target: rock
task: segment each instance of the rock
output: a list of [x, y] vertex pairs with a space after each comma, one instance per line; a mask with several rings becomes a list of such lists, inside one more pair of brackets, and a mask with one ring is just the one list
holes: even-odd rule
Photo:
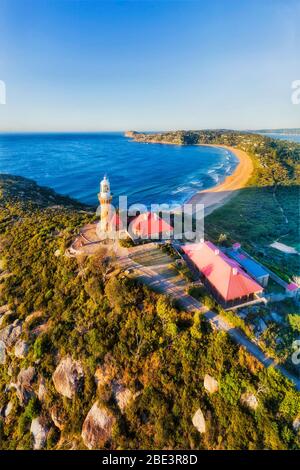
[[0, 342], [0, 364], [4, 365], [6, 362], [6, 351], [5, 344], [1, 339]]
[[54, 406], [50, 411], [51, 418], [53, 422], [58, 429], [63, 430], [63, 429], [65, 425], [65, 420], [63, 416], [59, 407], [58, 406]]
[[124, 413], [125, 410], [130, 401], [134, 400], [135, 396], [136, 395], [131, 392], [132, 391], [121, 384], [117, 382], [113, 381], [112, 386], [113, 394], [118, 406], [120, 409], [121, 413]]
[[241, 319], [246, 319], [247, 315], [247, 312], [239, 312], [238, 315]]
[[257, 409], [258, 405], [258, 401], [254, 394], [253, 394], [249, 392], [246, 392], [242, 394], [240, 399], [242, 404], [243, 404], [249, 407], [250, 409], [255, 410]]
[[90, 449], [102, 449], [105, 443], [111, 439], [113, 425], [115, 424], [116, 420], [112, 413], [103, 406], [98, 406], [97, 402], [95, 402], [90, 410], [87, 415], [83, 424], [81, 436], [86, 447]]
[[293, 428], [297, 433], [300, 429], [300, 416], [298, 416], [293, 422]]
[[58, 393], [66, 397], [71, 399], [78, 392], [82, 385], [84, 375], [82, 367], [79, 361], [73, 361], [71, 357], [67, 356], [61, 360], [59, 364], [53, 374], [53, 379], [54, 385]]
[[25, 358], [27, 355], [29, 347], [27, 342], [23, 340], [18, 340], [15, 345], [14, 349], [14, 353], [16, 357], [21, 358]]
[[278, 313], [274, 311], [272, 311], [270, 315], [274, 322], [281, 324], [284, 322], [283, 318]]
[[204, 386], [206, 390], [210, 393], [213, 393], [218, 391], [218, 382], [211, 376], [207, 374], [206, 374], [204, 378]]
[[16, 384], [12, 384], [10, 385], [16, 389], [16, 391], [17, 395], [22, 405], [26, 404], [29, 400], [34, 394], [34, 392], [32, 386], [35, 376], [35, 371], [34, 367], [29, 367], [26, 369], [22, 368], [18, 375]]
[[38, 417], [33, 419], [31, 424], [30, 431], [32, 433], [33, 437], [33, 449], [36, 450], [42, 449], [45, 446], [49, 430], [45, 423], [44, 423], [42, 418]]
[[39, 400], [42, 402], [44, 402], [47, 395], [47, 390], [45, 386], [45, 381], [43, 377], [40, 380], [39, 384], [38, 389], [37, 395]]
[[11, 412], [13, 408], [13, 404], [11, 401], [6, 405], [4, 405], [4, 406], [0, 408], [0, 417], [5, 418], [7, 418]]
[[194, 426], [195, 426], [199, 433], [205, 433], [206, 431], [206, 426], [204, 416], [200, 408], [199, 408], [194, 415], [192, 419], [192, 422]]
[[6, 348], [11, 348], [16, 342], [20, 336], [22, 332], [22, 325], [20, 321], [16, 320], [14, 323], [7, 326], [0, 331], [0, 340], [4, 343]]

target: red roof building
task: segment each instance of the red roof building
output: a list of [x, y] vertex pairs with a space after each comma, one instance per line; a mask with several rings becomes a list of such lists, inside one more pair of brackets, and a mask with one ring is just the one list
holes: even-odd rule
[[235, 260], [229, 258], [223, 253], [213, 244], [209, 241], [203, 242], [197, 243], [193, 243], [182, 247], [183, 251], [194, 264], [200, 272], [206, 285], [219, 303], [226, 307], [237, 305], [249, 301], [253, 300], [255, 295], [263, 292], [263, 288], [246, 273]]
[[131, 222], [130, 226], [130, 230], [135, 237], [147, 239], [151, 239], [168, 238], [172, 235], [173, 231], [173, 227], [155, 213], [151, 212], [147, 212], [139, 215]]

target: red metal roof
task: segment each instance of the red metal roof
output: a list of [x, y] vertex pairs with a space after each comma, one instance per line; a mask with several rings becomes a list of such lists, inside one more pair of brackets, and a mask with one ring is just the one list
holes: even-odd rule
[[237, 262], [229, 258], [223, 253], [213, 244], [208, 242], [193, 243], [182, 247], [183, 250], [220, 294], [226, 302], [232, 300], [255, 293], [262, 292], [263, 288], [249, 276], [246, 272], [242, 270]]
[[140, 237], [150, 237], [158, 234], [169, 233], [173, 233], [173, 227], [155, 213], [151, 212], [147, 212], [141, 214], [134, 219], [131, 225], [132, 232], [136, 235]]

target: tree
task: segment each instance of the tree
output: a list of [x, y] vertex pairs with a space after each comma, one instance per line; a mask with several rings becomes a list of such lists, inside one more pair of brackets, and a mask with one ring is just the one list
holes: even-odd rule
[[294, 332], [299, 333], [300, 333], [300, 315], [298, 314], [289, 314], [288, 316], [288, 320], [291, 327]]

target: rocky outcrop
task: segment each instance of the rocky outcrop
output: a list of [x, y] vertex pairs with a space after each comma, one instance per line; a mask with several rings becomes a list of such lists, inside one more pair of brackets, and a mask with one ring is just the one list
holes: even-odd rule
[[15, 388], [18, 397], [21, 405], [27, 404], [29, 400], [34, 394], [33, 387], [32, 387], [35, 377], [35, 370], [33, 367], [29, 367], [26, 369], [22, 368], [17, 377], [17, 382], [10, 385]]
[[11, 324], [7, 326], [0, 331], [0, 340], [4, 343], [6, 348], [10, 349], [16, 342], [19, 338], [22, 332], [22, 325], [20, 321], [15, 319], [14, 323]]
[[26, 357], [27, 356], [29, 347], [27, 342], [23, 340], [18, 340], [15, 345], [14, 350], [14, 354], [17, 358], [21, 358], [22, 359]]
[[0, 364], [4, 365], [6, 362], [6, 349], [5, 344], [1, 339], [0, 342]]
[[246, 405], [246, 406], [255, 411], [257, 409], [258, 405], [258, 401], [254, 394], [253, 394], [249, 392], [246, 392], [242, 394], [240, 399], [242, 404]]
[[112, 433], [112, 429], [116, 421], [115, 418], [109, 410], [102, 406], [99, 406], [96, 401], [88, 413], [83, 424], [81, 436], [86, 447], [90, 449], [100, 449], [111, 439]]
[[58, 393], [70, 399], [74, 397], [76, 393], [80, 390], [83, 382], [84, 374], [82, 367], [79, 361], [74, 361], [71, 357], [67, 356], [68, 357], [63, 358], [57, 367], [53, 375], [53, 379], [54, 385]]
[[204, 378], [204, 387], [208, 393], [214, 393], [218, 391], [218, 382], [213, 377], [208, 374], [206, 374]]
[[45, 446], [49, 430], [47, 425], [41, 417], [38, 417], [33, 419], [31, 424], [30, 431], [33, 436], [33, 449], [36, 450], [42, 449]]
[[192, 422], [194, 426], [195, 426], [199, 433], [205, 433], [206, 431], [206, 425], [205, 421], [204, 416], [200, 408], [199, 408], [194, 415], [192, 419]]
[[136, 136], [137, 134], [137, 132], [135, 131], [126, 131], [124, 135], [126, 136], [124, 137], [132, 138]]

